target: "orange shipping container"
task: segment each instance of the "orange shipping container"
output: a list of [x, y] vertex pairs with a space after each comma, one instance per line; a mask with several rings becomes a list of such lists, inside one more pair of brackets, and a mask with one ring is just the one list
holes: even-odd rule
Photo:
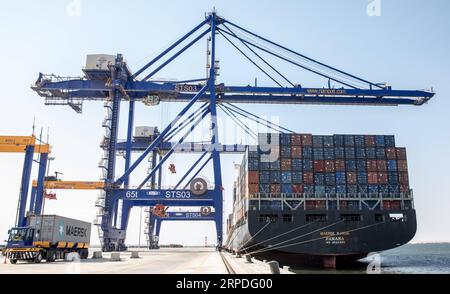
[[379, 172], [378, 175], [378, 183], [381, 184], [387, 184], [388, 182], [388, 174], [385, 172]]
[[377, 170], [377, 161], [375, 160], [367, 160], [367, 171], [370, 172], [376, 172]]
[[325, 163], [325, 171], [328, 172], [335, 172], [335, 162], [331, 160], [326, 160]]
[[300, 134], [292, 134], [291, 137], [291, 144], [294, 146], [298, 146], [302, 145], [301, 138], [302, 138]]
[[407, 162], [406, 160], [398, 160], [397, 163], [397, 167], [399, 172], [406, 172], [408, 171], [408, 167]]
[[378, 173], [376, 172], [368, 172], [368, 184], [373, 184], [371, 185], [378, 184]]
[[389, 148], [386, 148], [386, 151], [387, 159], [395, 159], [397, 158], [396, 153], [396, 148], [391, 147], [387, 147]]
[[291, 154], [292, 158], [301, 158], [302, 156], [302, 151], [301, 146], [292, 146], [291, 150]]
[[387, 171], [387, 161], [385, 160], [377, 160], [377, 171], [383, 171], [383, 172]]
[[345, 160], [335, 160], [335, 169], [336, 171], [341, 172], [345, 171]]
[[248, 180], [249, 184], [259, 184], [259, 175], [258, 171], [248, 171]]
[[353, 185], [357, 183], [357, 174], [354, 172], [347, 172], [347, 184]]

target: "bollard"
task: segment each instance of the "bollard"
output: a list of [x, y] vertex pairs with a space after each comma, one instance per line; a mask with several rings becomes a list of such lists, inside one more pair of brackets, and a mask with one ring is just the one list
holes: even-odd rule
[[131, 253], [131, 257], [129, 258], [136, 259], [141, 258], [139, 256], [139, 252], [137, 251], [132, 251]]
[[251, 256], [252, 255], [245, 255], [246, 261], [248, 263], [253, 263]]
[[236, 256], [236, 258], [242, 258], [242, 257], [240, 253], [237, 253]]
[[81, 259], [80, 260], [80, 256], [79, 254], [75, 252], [71, 252], [71, 253], [66, 254], [65, 259], [65, 261], [71, 262], [80, 261]]
[[110, 261], [121, 261], [120, 252], [113, 252], [111, 253], [111, 257]]
[[280, 274], [280, 272], [279, 263], [276, 261], [272, 261], [268, 262], [268, 263], [270, 270], [271, 274]]
[[92, 259], [101, 259], [103, 258], [102, 253], [102, 251], [95, 251], [93, 254]]
[[286, 271], [290, 271], [290, 267], [288, 266], [283, 266], [282, 269]]

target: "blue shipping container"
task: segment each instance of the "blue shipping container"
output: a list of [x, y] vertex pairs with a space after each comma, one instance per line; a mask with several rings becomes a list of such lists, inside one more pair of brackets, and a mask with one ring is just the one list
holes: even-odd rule
[[302, 157], [305, 158], [311, 159], [313, 156], [313, 151], [312, 147], [308, 146], [302, 146]]
[[347, 187], [347, 191], [348, 193], [352, 193], [354, 194], [358, 193], [358, 186], [356, 185], [348, 185]]
[[297, 171], [301, 171], [302, 169], [302, 160], [300, 159], [292, 159], [292, 170]]
[[309, 159], [304, 159], [303, 162], [303, 171], [312, 171], [313, 169], [313, 161]]
[[292, 182], [292, 175], [290, 171], [282, 171], [281, 174], [281, 179], [282, 183], [287, 184], [289, 183], [290, 185]]
[[278, 171], [271, 171], [271, 175], [270, 180], [271, 178], [271, 183], [280, 183], [281, 181], [281, 173]]
[[357, 161], [357, 171], [361, 172], [365, 172], [367, 169], [367, 164], [366, 160], [360, 159], [358, 160]]
[[385, 147], [395, 147], [395, 136], [389, 135], [391, 136], [385, 136]]
[[277, 160], [270, 162], [270, 169], [273, 170], [280, 170], [281, 168], [281, 164], [280, 160]]
[[334, 137], [332, 136], [323, 136], [323, 146], [326, 147], [334, 147]]
[[259, 184], [259, 189], [260, 193], [270, 193], [270, 185], [268, 184]]
[[313, 147], [315, 147], [322, 148], [323, 146], [323, 136], [314, 135], [313, 138]]
[[364, 147], [365, 145], [365, 136], [363, 135], [356, 135], [355, 138], [355, 146], [360, 147]]
[[347, 192], [347, 188], [346, 190], [347, 186], [345, 185], [337, 185], [336, 188], [336, 193], [341, 194], [343, 194]]
[[392, 185], [397, 185], [399, 184], [398, 173], [396, 172], [389, 172], [388, 175], [388, 183]]
[[334, 186], [326, 186], [325, 188], [325, 192], [328, 194], [336, 194], [336, 187]]
[[344, 147], [344, 135], [336, 135], [332, 136], [334, 137], [334, 146], [337, 147]]
[[383, 135], [378, 135], [376, 136], [375, 137], [375, 142], [377, 147], [385, 147], [385, 136]]
[[259, 160], [257, 159], [248, 159], [248, 170], [252, 171], [256, 171], [259, 170]]
[[386, 158], [386, 154], [385, 149], [384, 147], [377, 147], [376, 150], [376, 158], [379, 159], [384, 159]]
[[326, 193], [325, 186], [321, 185], [315, 185], [315, 193], [321, 194], [325, 194]]
[[281, 157], [284, 158], [290, 158], [291, 156], [291, 148], [288, 146], [283, 145], [281, 148]]
[[282, 193], [292, 193], [292, 185], [290, 184], [282, 184]]
[[313, 151], [314, 156], [314, 160], [323, 160], [324, 158], [324, 152], [323, 148], [314, 148]]
[[345, 148], [343, 147], [336, 147], [334, 148], [335, 158], [338, 159], [345, 159]]
[[378, 193], [378, 185], [369, 185], [368, 188], [368, 193]]
[[355, 159], [355, 148], [353, 147], [345, 147], [345, 157], [348, 159]]
[[363, 147], [357, 147], [356, 150], [356, 158], [359, 159], [365, 159], [367, 157], [366, 154], [366, 149]]
[[373, 147], [369, 147], [367, 148], [366, 149], [366, 155], [368, 159], [376, 159], [376, 149]]
[[355, 146], [355, 142], [354, 137], [353, 135], [345, 135], [344, 138], [344, 143], [346, 147], [351, 147]]
[[324, 185], [325, 183], [325, 178], [323, 173], [315, 173], [314, 176], [314, 181], [315, 185]]
[[324, 148], [324, 159], [327, 160], [333, 160], [335, 159], [334, 152], [334, 148]]
[[368, 182], [368, 176], [366, 172], [358, 172], [357, 175], [357, 180], [358, 184], [366, 185]]
[[260, 162], [259, 165], [259, 169], [262, 171], [266, 170], [270, 170], [270, 162]]
[[301, 184], [303, 181], [302, 176], [302, 172], [294, 171], [292, 173], [292, 183], [295, 184]]
[[260, 183], [270, 184], [270, 172], [268, 171], [261, 171], [259, 174], [259, 179]]
[[346, 173], [344, 172], [336, 172], [336, 184], [339, 185], [345, 185], [346, 183]]
[[314, 185], [304, 185], [304, 193], [309, 194], [314, 194]]
[[394, 172], [397, 171], [397, 161], [395, 160], [388, 160], [387, 163], [388, 171]]
[[350, 160], [352, 159], [344, 161], [346, 162], [346, 171], [351, 172], [355, 172], [357, 170], [356, 161], [357, 160]]
[[325, 176], [325, 184], [328, 186], [335, 186], [336, 184], [336, 177], [335, 173], [326, 173]]

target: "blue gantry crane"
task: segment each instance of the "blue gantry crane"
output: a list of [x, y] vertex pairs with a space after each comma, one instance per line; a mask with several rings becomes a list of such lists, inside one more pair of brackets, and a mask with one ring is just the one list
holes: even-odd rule
[[209, 207], [203, 207], [198, 211], [188, 211], [184, 210], [176, 211], [169, 211], [164, 214], [166, 215], [157, 215], [152, 213], [152, 209], [149, 210], [147, 231], [146, 232], [148, 236], [148, 245], [149, 249], [159, 249], [159, 240], [162, 222], [167, 221], [215, 221], [215, 212]]
[[[125, 250], [126, 231], [130, 209], [135, 206], [152, 207], [159, 204], [170, 206], [191, 207], [211, 206], [215, 209], [214, 219], [216, 226], [218, 247], [222, 245], [222, 210], [223, 192], [220, 154], [224, 152], [243, 152], [248, 146], [219, 144], [217, 112], [221, 110], [248, 133], [253, 133], [239, 118], [245, 117], [278, 131], [290, 131], [265, 120], [235, 105], [239, 103], [281, 104], [363, 105], [386, 106], [411, 105], [422, 106], [435, 95], [432, 91], [412, 90], [396, 90], [385, 84], [372, 82], [318, 61], [254, 33], [218, 15], [214, 10], [200, 23], [140, 69], [133, 73], [128, 67], [122, 55], [100, 57], [95, 65], [84, 68], [84, 77], [79, 78], [40, 74], [32, 89], [45, 99], [46, 105], [67, 105], [81, 113], [84, 101], [103, 101], [107, 110], [105, 121], [106, 135], [101, 145], [104, 150], [101, 166], [104, 171], [105, 188], [102, 197], [103, 204], [100, 219], [101, 239], [104, 251]], [[216, 37], [222, 37], [272, 81], [276, 86], [230, 86], [217, 82]], [[211, 47], [209, 52], [208, 77], [181, 81], [159, 81], [152, 78], [194, 44], [208, 36]], [[133, 138], [134, 115], [136, 102], [142, 102], [147, 105], [156, 105], [162, 102], [186, 103], [181, 111], [161, 132], [156, 132], [148, 141], [139, 141]], [[155, 186], [155, 177], [161, 177], [163, 163], [176, 152], [193, 152], [202, 154], [174, 188], [164, 189]], [[322, 78], [326, 86], [321, 88], [307, 88], [293, 82], [270, 62], [268, 58], [276, 59]], [[205, 117], [210, 117], [210, 140], [206, 143], [187, 142], [187, 138]], [[130, 178], [147, 156], [152, 156], [152, 168], [136, 189], [130, 186]], [[127, 139], [121, 143], [118, 139], [120, 106], [123, 101], [128, 103]], [[213, 168], [213, 186], [206, 187], [194, 177], [211, 161]], [[125, 170], [116, 178], [116, 156], [118, 152], [123, 153], [125, 158]], [[139, 157], [132, 163], [131, 152], [140, 152]], [[192, 189], [194, 183], [203, 186], [198, 190]], [[145, 186], [151, 181], [150, 188]]]

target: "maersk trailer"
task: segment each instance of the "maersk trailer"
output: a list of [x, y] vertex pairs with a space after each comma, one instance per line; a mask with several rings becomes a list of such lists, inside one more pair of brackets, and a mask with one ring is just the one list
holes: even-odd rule
[[19, 260], [31, 261], [39, 263], [44, 259], [48, 262], [52, 262], [58, 259], [64, 259], [68, 253], [77, 252], [82, 260], [88, 258], [88, 251], [90, 240], [91, 224], [86, 222], [54, 215], [37, 215], [35, 216], [28, 216], [27, 227], [18, 227], [12, 228], [9, 232], [9, 238], [6, 247], [5, 253], [10, 262], [14, 264]]

